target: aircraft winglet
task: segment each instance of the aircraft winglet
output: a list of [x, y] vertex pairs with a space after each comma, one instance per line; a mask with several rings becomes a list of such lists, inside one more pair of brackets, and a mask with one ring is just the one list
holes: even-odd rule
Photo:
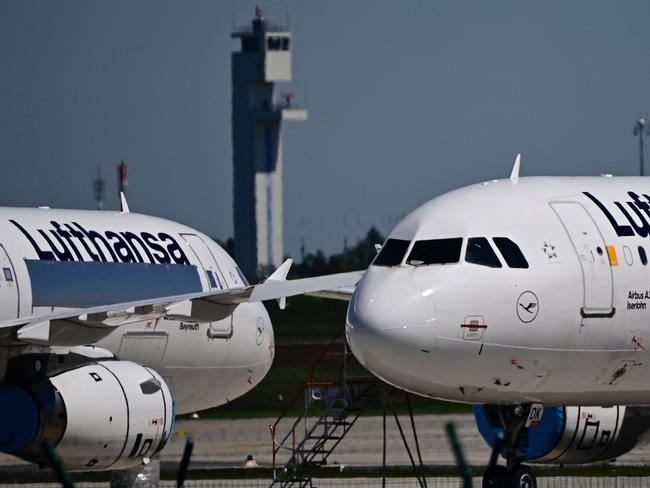
[[[293, 262], [292, 258], [288, 258], [282, 265], [276, 269], [276, 271], [269, 276], [266, 281], [285, 281]], [[286, 296], [281, 298], [277, 299], [278, 304], [280, 309], [283, 310], [286, 308]]]
[[282, 265], [277, 268], [267, 279], [266, 281], [282, 281], [286, 280], [286, 276], [287, 276], [291, 266], [292, 266], [293, 261], [290, 257], [284, 261]]
[[122, 192], [120, 192], [121, 212], [124, 213], [130, 213], [129, 207], [127, 202], [125, 194]]
[[520, 166], [521, 154], [517, 154], [512, 170], [510, 177], [510, 180], [513, 185], [517, 185], [519, 177]]

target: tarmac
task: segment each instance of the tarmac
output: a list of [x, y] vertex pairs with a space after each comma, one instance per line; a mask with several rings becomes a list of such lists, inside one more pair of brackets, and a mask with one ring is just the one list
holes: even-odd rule
[[[272, 467], [272, 444], [269, 426], [275, 419], [267, 418], [237, 420], [178, 420], [172, 440], [160, 454], [162, 464], [179, 462], [187, 438], [191, 437], [195, 444], [191, 464], [195, 467], [242, 467], [248, 454], [252, 454], [260, 466]], [[490, 450], [478, 432], [472, 415], [416, 415], [415, 420], [417, 434], [424, 464], [439, 465], [450, 465], [456, 463], [445, 432], [445, 425], [449, 422], [454, 423], [468, 463], [475, 465], [485, 465], [489, 458]], [[380, 466], [382, 462], [383, 432], [382, 416], [360, 418], [329, 458], [328, 465], [353, 466]], [[395, 421], [392, 417], [387, 417], [387, 464], [392, 465], [409, 465], [410, 461]], [[13, 457], [0, 455], [0, 472], [18, 471], [23, 472], [38, 471], [37, 467]], [[650, 464], [650, 446], [642, 446], [617, 459], [617, 464]], [[408, 416], [399, 416], [413, 456], [417, 456], [410, 422]], [[279, 467], [290, 458], [289, 450], [281, 450], [277, 459]], [[281, 423], [277, 431], [281, 435], [287, 432], [292, 419]]]
[[[194, 461], [222, 466], [241, 466], [247, 454], [252, 454], [261, 466], [272, 466], [272, 443], [269, 426], [275, 419], [251, 419], [245, 420], [211, 421], [184, 421], [178, 424], [174, 442], [163, 452], [162, 461], [169, 457], [177, 459], [181, 456], [185, 437], [190, 436], [195, 440], [195, 450]], [[470, 463], [485, 464], [490, 456], [490, 451], [475, 427], [472, 415], [421, 415], [414, 418], [424, 464], [454, 464], [454, 459], [445, 432], [445, 424], [453, 421]], [[328, 460], [329, 465], [373, 466], [382, 464], [383, 436], [383, 417], [360, 417], [347, 435], [336, 448]], [[387, 417], [387, 463], [393, 465], [409, 465], [410, 461], [395, 421], [392, 417]], [[413, 456], [417, 456], [409, 416], [399, 416], [400, 422], [405, 433]], [[277, 460], [281, 465], [290, 458], [290, 450], [280, 450]], [[280, 423], [277, 430], [278, 438], [287, 433], [290, 421]]]

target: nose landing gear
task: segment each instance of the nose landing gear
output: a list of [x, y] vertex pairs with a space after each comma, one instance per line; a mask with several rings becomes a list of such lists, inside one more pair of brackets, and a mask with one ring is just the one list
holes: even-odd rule
[[[515, 406], [485, 406], [486, 414], [491, 425], [501, 427], [503, 431], [503, 436], [495, 441], [489, 462], [484, 473], [482, 484], [483, 488], [536, 488], [537, 484], [535, 475], [530, 467], [521, 463], [527, 458], [525, 450], [528, 446], [528, 419], [532, 405], [519, 405]], [[506, 466], [498, 465], [498, 459], [500, 453], [506, 460]]]

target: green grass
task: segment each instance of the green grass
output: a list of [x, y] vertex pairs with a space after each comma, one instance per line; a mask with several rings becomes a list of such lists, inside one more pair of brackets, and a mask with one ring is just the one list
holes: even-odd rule
[[[297, 366], [278, 366], [272, 367], [269, 373], [260, 384], [245, 395], [227, 404], [201, 412], [201, 418], [224, 419], [259, 418], [265, 417], [276, 418], [289, 406], [289, 401], [308, 380], [311, 365]], [[437, 401], [411, 395], [413, 413], [421, 414], [471, 413], [471, 408], [467, 405]], [[334, 365], [324, 365], [317, 376], [318, 381], [333, 381], [337, 378], [338, 367]], [[305, 406], [301, 396], [288, 411], [288, 415], [294, 417], [300, 414]], [[392, 402], [398, 413], [407, 413], [407, 408], [403, 398], [395, 398]], [[381, 415], [383, 411], [382, 405], [376, 405], [366, 410], [363, 415]], [[314, 409], [313, 415], [319, 414], [320, 410]], [[179, 418], [188, 418], [184, 416]]]
[[333, 300], [329, 300], [313, 297], [300, 296], [288, 299], [288, 305], [285, 310], [280, 310], [275, 302], [266, 302], [265, 304], [271, 318], [277, 343], [281, 344], [303, 342], [327, 342], [345, 326], [345, 320], [348, 302]]
[[[215, 418], [232, 419], [243, 418], [276, 417], [286, 408], [290, 399], [307, 380], [308, 371], [305, 367], [295, 366], [273, 366], [261, 383], [245, 395], [227, 404], [201, 413], [201, 418]], [[299, 411], [299, 404], [292, 410], [291, 414], [296, 415]]]

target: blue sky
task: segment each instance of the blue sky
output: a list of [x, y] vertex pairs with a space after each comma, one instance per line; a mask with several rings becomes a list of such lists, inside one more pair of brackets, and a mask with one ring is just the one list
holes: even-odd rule
[[132, 210], [175, 219], [222, 239], [232, 235], [232, 173], [230, 131], [230, 53], [237, 45], [229, 36], [234, 26], [248, 23], [258, 2], [271, 22], [289, 23], [294, 37], [294, 82], [279, 91], [293, 91], [309, 106], [309, 122], [284, 126], [286, 253], [296, 256], [303, 236], [308, 250], [339, 251], [346, 232], [352, 241], [374, 224], [387, 233], [401, 215], [440, 193], [475, 181], [508, 176], [516, 153], [523, 153], [522, 175], [599, 174], [631, 175], [638, 172], [638, 149], [631, 130], [638, 116], [650, 117], [650, 3], [643, 1], [610, 2], [600, 1], [477, 1], [395, 2], [373, 1], [227, 1], [4, 1], [0, 3], [0, 185], [2, 205], [93, 208], [91, 181], [100, 163], [107, 182], [107, 207], [117, 207], [115, 165], [123, 158], [129, 165], [128, 199]]

